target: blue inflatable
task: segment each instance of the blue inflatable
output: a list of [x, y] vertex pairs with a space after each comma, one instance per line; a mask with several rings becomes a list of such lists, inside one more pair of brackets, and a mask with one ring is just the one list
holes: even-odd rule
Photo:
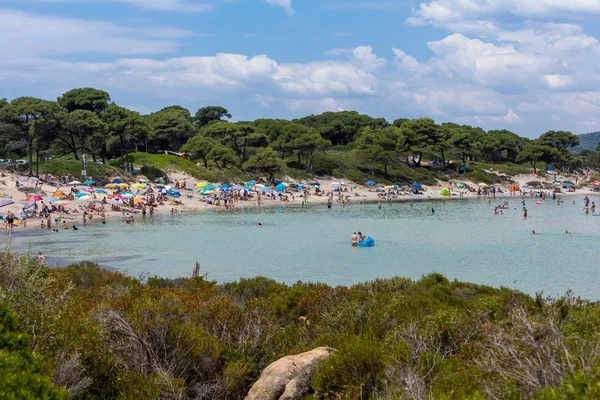
[[374, 247], [375, 245], [375, 243], [373, 239], [369, 236], [363, 242], [359, 242], [357, 246], [360, 247]]

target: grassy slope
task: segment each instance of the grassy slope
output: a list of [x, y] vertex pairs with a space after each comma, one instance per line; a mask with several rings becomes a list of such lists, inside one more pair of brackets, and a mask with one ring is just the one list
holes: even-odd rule
[[[79, 179], [81, 176], [82, 166], [80, 161], [70, 160], [49, 160], [40, 162], [40, 168], [39, 166], [40, 175], [47, 174], [58, 176], [70, 174]], [[132, 181], [133, 177], [125, 171], [115, 166], [91, 163], [87, 163], [86, 166], [87, 178], [92, 177], [93, 180], [99, 183], [106, 183], [113, 178], [119, 178]], [[20, 171], [24, 172], [28, 171], [28, 165], [18, 167]]]
[[[130, 160], [136, 168], [146, 166], [160, 169], [166, 173], [178, 171], [185, 173], [198, 179], [203, 179], [214, 182], [229, 181], [248, 180], [248, 177], [240, 170], [236, 168], [229, 168], [223, 171], [211, 170], [198, 166], [193, 162], [173, 155], [157, 154], [151, 154], [138, 152], [129, 154]], [[112, 165], [120, 165], [120, 159], [110, 161]]]

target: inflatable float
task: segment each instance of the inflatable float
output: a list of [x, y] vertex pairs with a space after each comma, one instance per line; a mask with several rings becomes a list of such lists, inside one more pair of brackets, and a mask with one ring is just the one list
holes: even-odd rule
[[542, 201], [536, 201], [536, 205], [539, 205], [543, 204]]
[[363, 242], [359, 242], [357, 246], [360, 247], [373, 247], [375, 246], [375, 242], [374, 241], [371, 237], [367, 237]]

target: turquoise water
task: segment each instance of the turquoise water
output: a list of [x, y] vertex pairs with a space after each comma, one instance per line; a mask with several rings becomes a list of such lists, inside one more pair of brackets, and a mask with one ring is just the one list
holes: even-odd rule
[[[247, 277], [263, 276], [284, 282], [317, 281], [333, 285], [349, 285], [381, 277], [405, 276], [417, 279], [425, 273], [439, 272], [453, 279], [523, 290], [530, 293], [542, 292], [547, 295], [563, 294], [571, 288], [578, 296], [599, 300], [600, 269], [597, 252], [600, 241], [600, 217], [585, 216], [582, 197], [566, 197], [561, 206], [550, 200], [535, 206], [535, 199], [528, 199], [529, 219], [523, 220], [520, 199], [512, 200], [504, 215], [495, 216], [487, 200], [406, 203], [397, 203], [379, 210], [376, 205], [354, 205], [350, 207], [273, 207], [222, 212], [214, 211], [137, 218], [136, 224], [128, 225], [121, 221], [81, 226], [79, 231], [62, 231], [57, 234], [43, 230], [18, 231], [12, 236], [11, 245], [19, 250], [44, 251], [50, 265], [85, 260], [91, 260], [134, 276], [144, 275], [170, 277], [190, 276], [196, 261], [201, 262], [201, 272], [209, 272], [209, 278], [222, 282]], [[375, 248], [350, 248], [350, 237], [353, 231], [363, 231], [376, 240]], [[531, 230], [539, 231], [540, 235], [532, 235]], [[574, 234], [564, 234], [567, 229]]]

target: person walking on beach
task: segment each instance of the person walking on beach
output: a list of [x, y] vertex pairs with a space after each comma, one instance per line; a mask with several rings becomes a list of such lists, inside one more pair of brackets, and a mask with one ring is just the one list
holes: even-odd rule
[[6, 220], [7, 226], [8, 231], [12, 231], [13, 226], [15, 217], [11, 210], [7, 214]]

